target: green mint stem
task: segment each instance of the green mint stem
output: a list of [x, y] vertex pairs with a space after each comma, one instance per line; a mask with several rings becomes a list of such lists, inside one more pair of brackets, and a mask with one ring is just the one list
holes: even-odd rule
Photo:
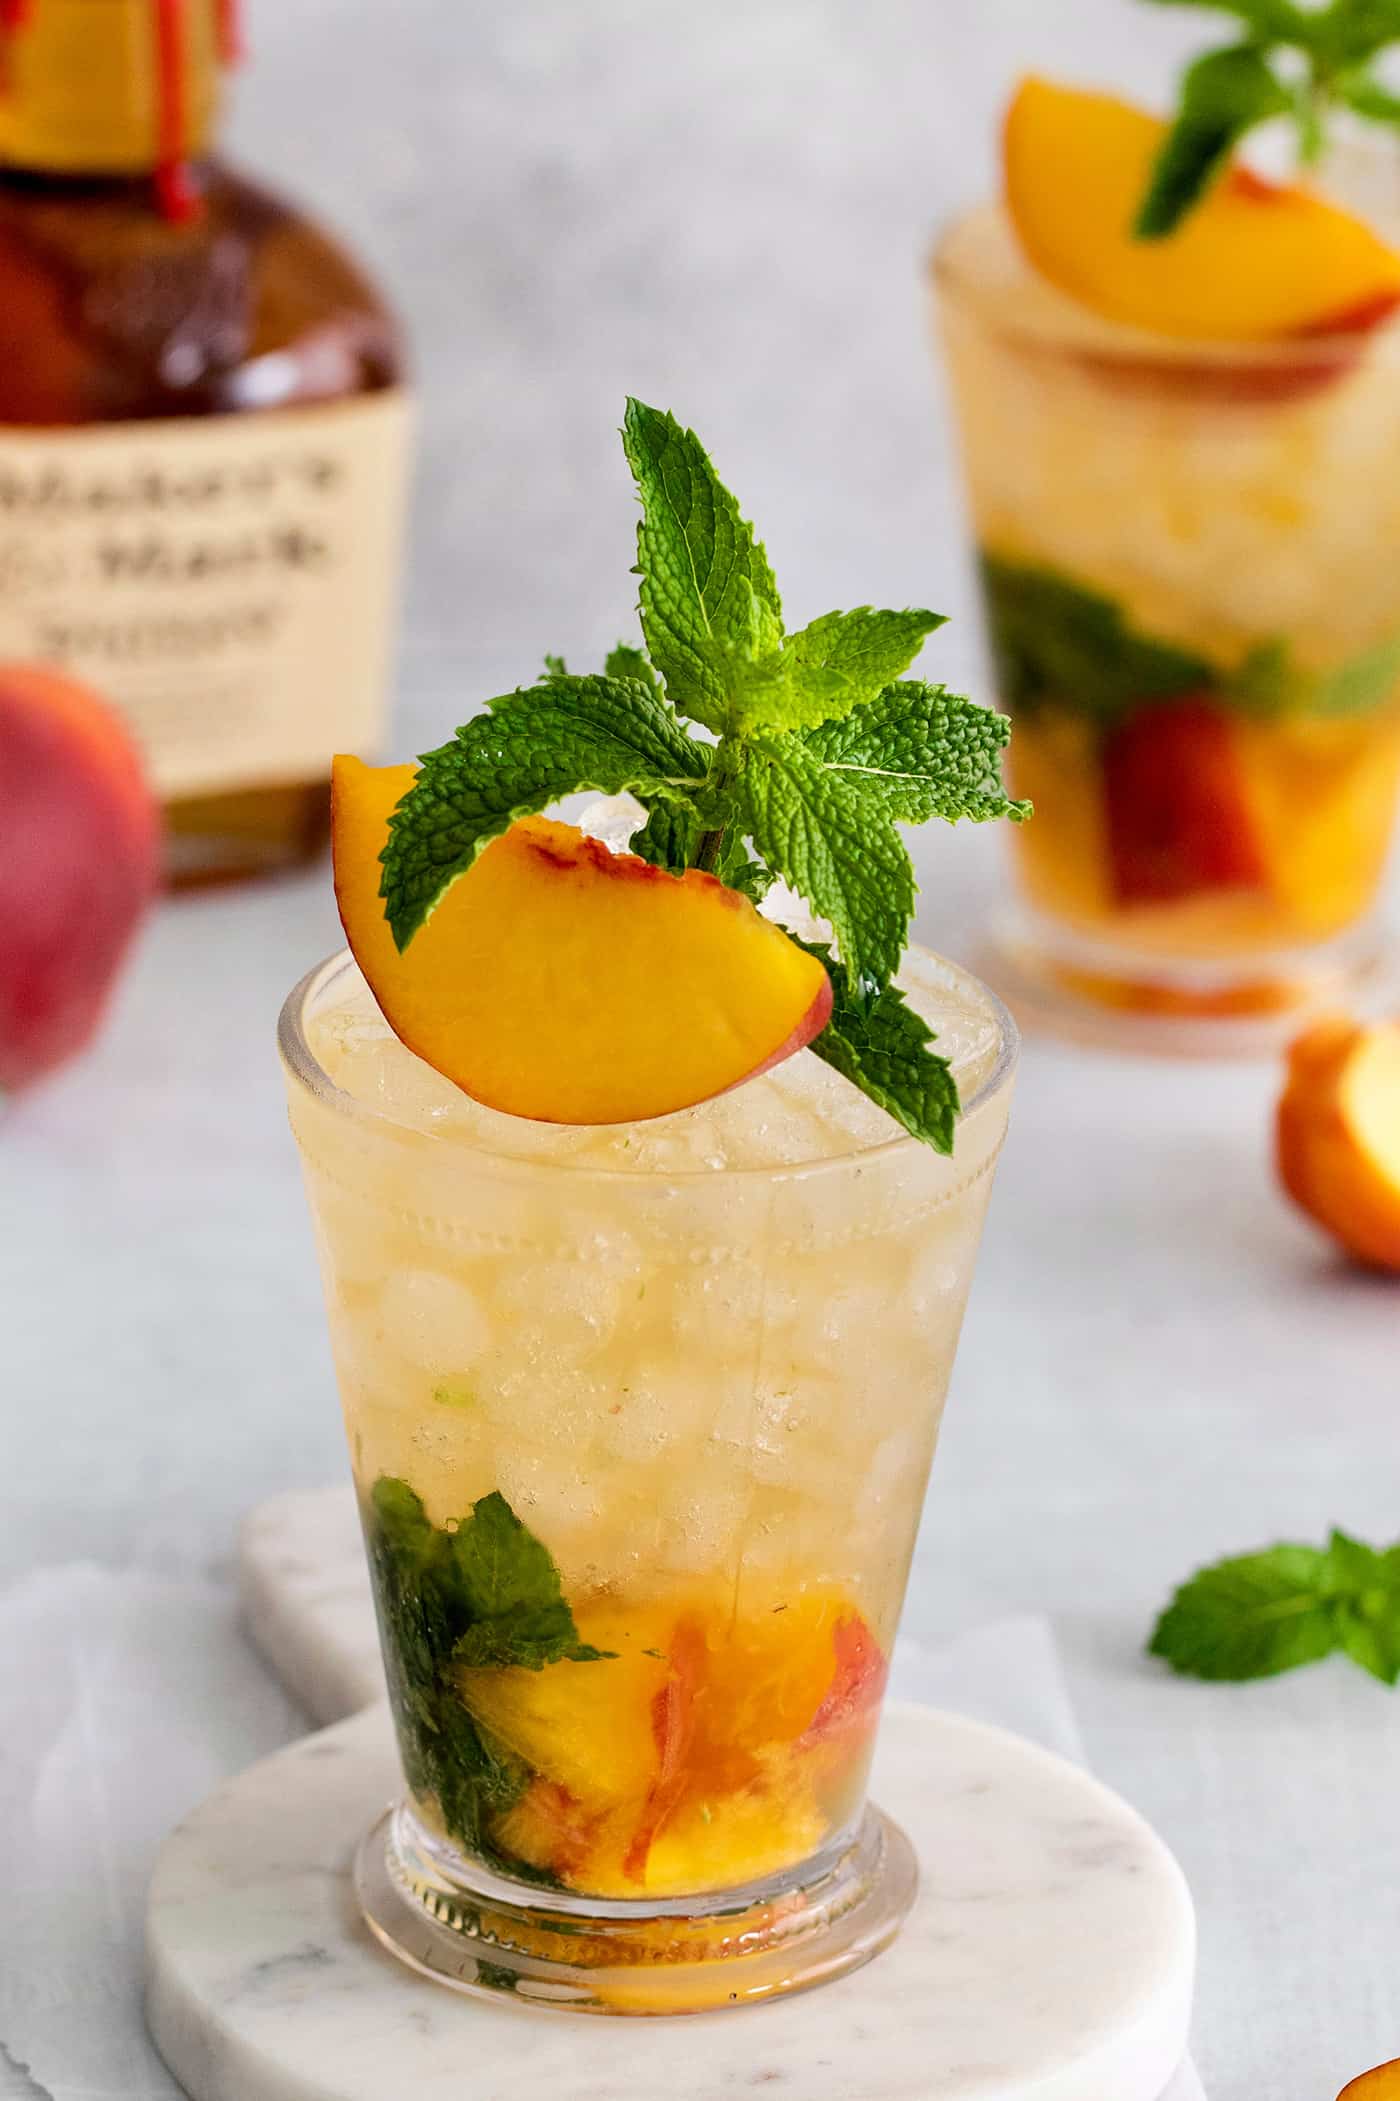
[[705, 832], [700, 838], [693, 865], [697, 870], [713, 873], [717, 868], [725, 836], [724, 828]]

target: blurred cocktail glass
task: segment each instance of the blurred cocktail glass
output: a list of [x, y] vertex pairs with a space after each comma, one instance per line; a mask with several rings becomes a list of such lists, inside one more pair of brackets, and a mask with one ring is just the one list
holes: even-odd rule
[[1342, 992], [1375, 958], [1374, 910], [1389, 847], [1400, 776], [1400, 331], [1395, 324], [1256, 342], [1192, 341], [1106, 320], [1057, 289], [1027, 262], [1003, 208], [974, 210], [948, 231], [933, 258], [937, 313], [958, 428], [997, 692], [1016, 725], [1008, 763], [1015, 793], [1033, 798], [1036, 818], [1014, 838], [1019, 904], [1005, 937], [1021, 985], [1061, 1014], [1095, 1011], [1184, 1049], [1244, 1047]]
[[657, 2013], [729, 2005], [838, 1976], [886, 1945], [914, 1895], [909, 1844], [865, 1799], [868, 1768], [930, 1463], [1011, 1090], [1016, 1033], [995, 997], [954, 967], [912, 951], [903, 978], [958, 1073], [963, 1102], [952, 1159], [891, 1131], [886, 1115], [807, 1051], [726, 1095], [649, 1123], [586, 1128], [532, 1123], [481, 1108], [397, 1041], [347, 956], [315, 970], [288, 999], [279, 1039], [314, 1222], [407, 1793], [361, 1849], [358, 1889], [370, 1924], [399, 1955], [449, 1981], [585, 2011]]

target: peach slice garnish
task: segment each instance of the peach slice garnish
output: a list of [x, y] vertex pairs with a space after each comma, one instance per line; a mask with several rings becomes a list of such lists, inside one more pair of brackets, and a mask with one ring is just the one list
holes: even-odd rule
[[736, 892], [699, 870], [675, 877], [631, 855], [617, 855], [571, 826], [538, 817], [524, 818], [486, 848], [472, 869], [454, 885], [403, 954], [395, 946], [378, 889], [390, 815], [414, 779], [412, 767], [373, 768], [354, 758], [338, 757], [333, 772], [332, 829], [337, 902], [349, 944], [391, 1028], [408, 1047], [474, 1098], [498, 1110], [542, 1121], [601, 1124], [661, 1117], [728, 1090], [804, 1048], [827, 1024], [833, 995], [826, 970]]
[[1277, 1112], [1277, 1159], [1280, 1178], [1293, 1200], [1357, 1259], [1375, 1268], [1400, 1271], [1400, 1023], [1358, 1024], [1340, 1017], [1316, 1022], [1290, 1048], [1287, 1082]]
[[1381, 2065], [1349, 2082], [1337, 2097], [1337, 2101], [1400, 2101], [1400, 2058]]
[[1400, 299], [1400, 257], [1362, 221], [1299, 185], [1271, 184], [1241, 166], [1231, 167], [1167, 239], [1138, 241], [1131, 230], [1167, 127], [1161, 120], [1111, 95], [1077, 90], [1031, 76], [1022, 81], [1008, 109], [1004, 133], [1006, 202], [1025, 255], [1046, 278], [1102, 316], [1175, 337], [1243, 342], [1363, 328], [1390, 312]]

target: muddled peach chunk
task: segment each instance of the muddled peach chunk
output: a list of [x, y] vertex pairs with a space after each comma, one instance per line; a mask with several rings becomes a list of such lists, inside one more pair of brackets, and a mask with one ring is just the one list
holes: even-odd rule
[[851, 1805], [844, 1800], [863, 1767], [884, 1686], [887, 1660], [865, 1621], [843, 1594], [816, 1588], [736, 1621], [730, 1603], [704, 1595], [641, 1608], [584, 1604], [576, 1614], [581, 1640], [612, 1652], [608, 1662], [524, 1669], [463, 1671], [459, 1689], [473, 1717], [494, 1741], [532, 1767], [536, 1776], [520, 1799], [495, 1822], [491, 1838], [501, 1850], [600, 1895], [677, 1894], [753, 1879], [807, 1856]]
[[1359, 1024], [1340, 1017], [1314, 1023], [1291, 1047], [1286, 1085], [1277, 1112], [1277, 1162], [1282, 1183], [1294, 1201], [1361, 1263], [1400, 1272], [1400, 1023]]
[[1032, 76], [1022, 81], [1009, 107], [1003, 136], [1007, 206], [1026, 256], [1049, 281], [1107, 318], [1183, 339], [1264, 340], [1361, 327], [1378, 321], [1400, 301], [1400, 257], [1361, 220], [1301, 186], [1269, 183], [1242, 167], [1231, 167], [1169, 237], [1153, 241], [1134, 238], [1133, 224], [1167, 128], [1161, 120], [1111, 95], [1079, 90]]
[[490, 844], [401, 954], [385, 919], [379, 884], [390, 815], [415, 777], [410, 767], [373, 768], [343, 756], [334, 762], [332, 827], [337, 902], [351, 948], [391, 1028], [407, 1046], [470, 1095], [493, 1108], [536, 1120], [582, 1124], [625, 1122], [665, 1115], [727, 1090], [802, 1049], [827, 1024], [832, 988], [825, 969], [736, 892], [699, 870], [673, 876], [632, 855], [616, 854], [570, 825], [528, 817]]
[[1246, 794], [1246, 780], [1233, 723], [1208, 695], [1198, 694], [1141, 707], [1106, 735], [1102, 754], [1108, 857], [1115, 899], [1124, 905], [1172, 902], [1207, 891], [1264, 888], [1269, 877]]

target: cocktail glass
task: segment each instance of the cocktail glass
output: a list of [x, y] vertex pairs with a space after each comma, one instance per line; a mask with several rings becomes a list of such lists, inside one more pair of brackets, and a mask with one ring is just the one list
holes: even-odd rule
[[360, 1849], [356, 1883], [369, 1924], [399, 1956], [455, 1985], [586, 2011], [653, 2013], [726, 2006], [819, 1982], [865, 1962], [893, 1937], [917, 1885], [909, 1843], [864, 1797], [890, 1653], [1012, 1083], [1016, 1033], [1001, 1004], [969, 975], [915, 951], [906, 978], [959, 1076], [964, 1104], [951, 1160], [910, 1139], [809, 1052], [697, 1109], [642, 1125], [583, 1128], [534, 1124], [482, 1109], [412, 1055], [390, 1034], [352, 960], [342, 955], [309, 974], [286, 1003], [279, 1037], [316, 1233], [407, 1794]]
[[1400, 479], [1400, 335], [1394, 326], [1259, 344], [1188, 343], [1099, 319], [1041, 279], [1022, 257], [1005, 213], [988, 207], [952, 226], [933, 263], [999, 699], [1016, 720], [1009, 761], [1015, 792], [1035, 800], [1036, 817], [1014, 837], [1020, 904], [1004, 935], [1021, 993], [1065, 1017], [1094, 1011], [1153, 1043], [1187, 1050], [1249, 1048], [1347, 990], [1376, 960], [1375, 904], [1390, 841], [1400, 776]]

